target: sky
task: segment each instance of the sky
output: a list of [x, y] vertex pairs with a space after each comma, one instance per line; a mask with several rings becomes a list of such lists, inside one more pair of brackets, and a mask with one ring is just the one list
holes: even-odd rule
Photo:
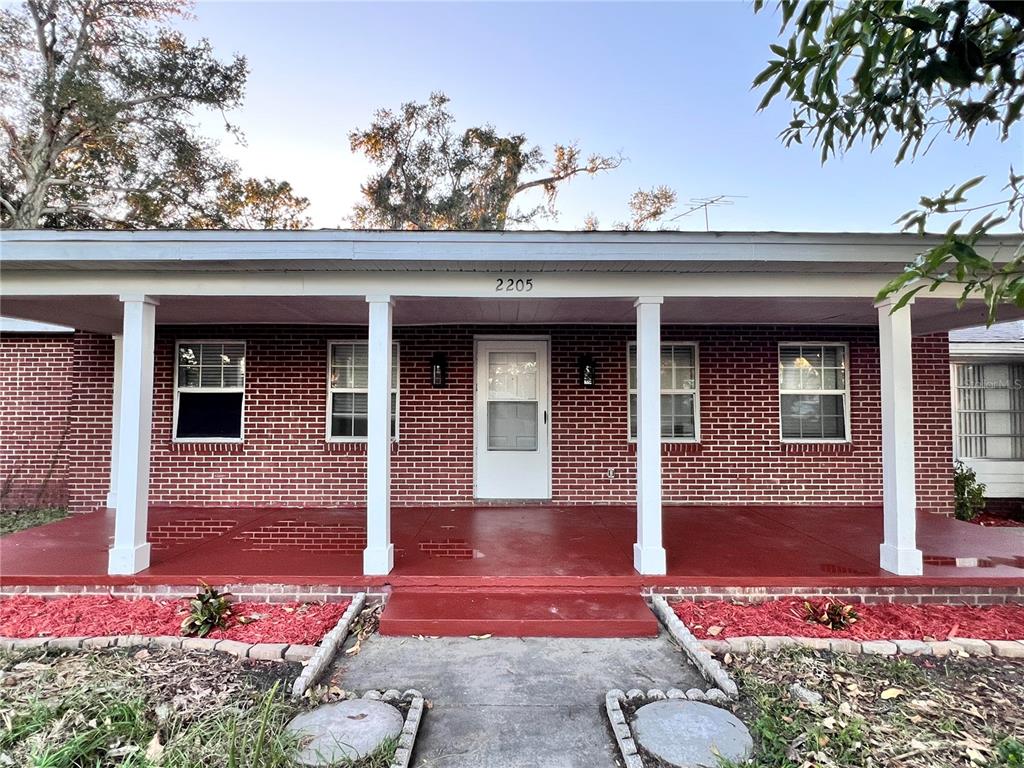
[[[894, 220], [919, 200], [981, 173], [990, 175], [975, 200], [996, 201], [1010, 166], [1024, 167], [1024, 146], [1020, 130], [1005, 143], [992, 128], [978, 133], [971, 145], [941, 137], [925, 157], [894, 167], [895, 148], [887, 145], [871, 154], [864, 145], [822, 167], [816, 150], [807, 145], [784, 147], [777, 135], [791, 117], [784, 99], [758, 114], [759, 95], [749, 84], [770, 58], [769, 44], [777, 40], [779, 21], [772, 11], [754, 15], [750, 2], [602, 3], [400, 3], [200, 2], [183, 28], [189, 37], [208, 37], [218, 55], [244, 54], [250, 67], [245, 104], [228, 116], [247, 136], [244, 146], [226, 138], [223, 148], [250, 175], [285, 179], [310, 200], [314, 227], [344, 227], [372, 166], [349, 150], [348, 132], [370, 124], [375, 109], [426, 99], [433, 90], [446, 92], [459, 129], [489, 122], [503, 133], [523, 133], [547, 151], [557, 142], [576, 141], [584, 152], [621, 153], [628, 161], [612, 173], [574, 179], [560, 191], [557, 218], [538, 222], [540, 228], [579, 229], [591, 213], [605, 229], [628, 218], [628, 198], [637, 189], [666, 183], [679, 193], [678, 214], [689, 208], [690, 199], [734, 195], [733, 204], [710, 209], [711, 230], [844, 231], [895, 231]], [[672, 229], [705, 230], [704, 214], [697, 212], [670, 223]], [[218, 136], [218, 116], [202, 116], [203, 130]]]

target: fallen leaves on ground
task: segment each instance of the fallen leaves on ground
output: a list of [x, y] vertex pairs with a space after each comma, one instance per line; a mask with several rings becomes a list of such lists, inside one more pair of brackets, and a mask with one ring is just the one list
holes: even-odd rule
[[[996, 758], [1000, 749], [1024, 740], [1024, 662], [992, 658], [944, 657], [881, 657], [842, 655], [802, 650], [734, 658], [729, 669], [739, 680], [742, 699], [737, 713], [747, 722], [760, 745], [753, 765], [765, 768], [843, 767], [936, 768], [940, 766], [984, 766], [990, 768], [1016, 765]], [[788, 690], [795, 683], [822, 695], [823, 702], [812, 705], [795, 700]]]

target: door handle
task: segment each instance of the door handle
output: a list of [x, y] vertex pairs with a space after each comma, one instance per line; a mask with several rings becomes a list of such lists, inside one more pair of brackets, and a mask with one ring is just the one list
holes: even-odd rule
[[544, 409], [543, 416], [543, 420], [545, 425], [549, 424], [548, 423], [548, 411]]

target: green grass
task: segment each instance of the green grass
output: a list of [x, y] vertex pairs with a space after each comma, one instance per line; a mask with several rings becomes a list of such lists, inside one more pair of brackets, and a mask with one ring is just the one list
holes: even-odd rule
[[[33, 652], [0, 658], [0, 766], [22, 768], [299, 768], [293, 758], [300, 744], [284, 731], [289, 719], [317, 702], [291, 700], [286, 693], [297, 670], [269, 662], [240, 662], [223, 654], [128, 649], [100, 651], [62, 652]], [[388, 768], [398, 747], [395, 738], [360, 760], [339, 762], [335, 768]]]
[[3, 763], [30, 768], [292, 768], [295, 740], [284, 733], [284, 726], [300, 709], [285, 696], [282, 680], [271, 682], [211, 654], [172, 655], [147, 652], [137, 655], [115, 652], [44, 654], [0, 658], [0, 665], [13, 681], [0, 688], [0, 753], [15, 762]]
[[48, 507], [44, 508], [5, 510], [0, 511], [0, 536], [64, 519], [69, 515], [67, 509], [59, 507]]

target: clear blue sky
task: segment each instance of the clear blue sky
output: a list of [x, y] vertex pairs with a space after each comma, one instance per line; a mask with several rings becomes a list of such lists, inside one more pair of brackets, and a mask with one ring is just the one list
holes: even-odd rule
[[[822, 167], [814, 148], [782, 145], [776, 136], [790, 117], [785, 101], [756, 114], [759, 97], [749, 82], [763, 68], [779, 27], [774, 13], [755, 15], [747, 2], [641, 3], [200, 3], [184, 28], [189, 37], [207, 36], [221, 55], [244, 53], [251, 68], [245, 106], [229, 117], [247, 134], [247, 146], [224, 146], [249, 174], [287, 179], [311, 201], [315, 227], [342, 226], [371, 168], [348, 149], [347, 131], [368, 124], [375, 108], [424, 99], [435, 89], [448, 93], [460, 127], [491, 121], [502, 132], [522, 132], [548, 150], [554, 142], [577, 140], [583, 149], [624, 154], [629, 160], [620, 169], [596, 178], [578, 178], [561, 191], [558, 218], [540, 226], [575, 229], [593, 212], [605, 228], [627, 217], [627, 199], [635, 189], [665, 183], [677, 189], [683, 208], [689, 198], [724, 194], [743, 195], [733, 206], [711, 210], [711, 229], [892, 231], [894, 219], [925, 195], [984, 172], [994, 180], [977, 199], [995, 200], [1010, 164], [1024, 168], [1021, 134], [1001, 143], [993, 129], [979, 134], [970, 146], [942, 138], [924, 158], [894, 168], [892, 148], [869, 153], [864, 146]], [[703, 217], [695, 214], [675, 222], [679, 229], [704, 229]]]

